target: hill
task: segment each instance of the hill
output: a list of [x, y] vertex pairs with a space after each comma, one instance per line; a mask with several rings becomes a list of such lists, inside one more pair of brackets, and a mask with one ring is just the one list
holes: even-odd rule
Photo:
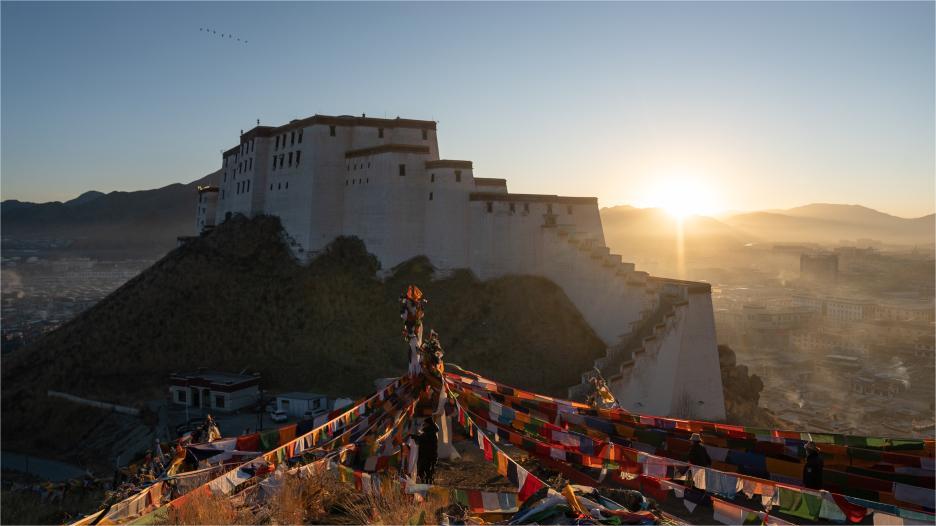
[[31, 203], [9, 200], [0, 203], [0, 216], [6, 248], [18, 240], [67, 240], [69, 252], [76, 255], [99, 254], [161, 256], [175, 246], [177, 236], [194, 233], [195, 183], [170, 185], [158, 189], [128, 192], [111, 192], [107, 194], [91, 191], [67, 202]]
[[737, 214], [723, 219], [724, 223], [753, 236], [776, 242], [796, 242], [837, 243], [841, 240], [854, 240], [862, 238], [876, 239], [889, 244], [932, 244], [936, 235], [936, 215], [931, 214], [917, 218], [903, 218], [887, 214], [859, 205], [829, 204], [812, 204], [785, 210]]
[[400, 336], [397, 296], [407, 283], [417, 283], [430, 298], [426, 324], [439, 330], [447, 360], [522, 388], [562, 396], [605, 348], [558, 286], [543, 278], [513, 276], [481, 282], [465, 271], [438, 278], [426, 258], [416, 258], [397, 267], [385, 281], [377, 278], [379, 264], [357, 238], [338, 238], [309, 266], [298, 265], [282, 242], [282, 229], [277, 217], [234, 218], [212, 231], [176, 249], [95, 306], [32, 345], [6, 356], [2, 363], [3, 448], [72, 457], [82, 436], [93, 434], [96, 423], [80, 417], [71, 406], [54, 405], [45, 394], [47, 388], [127, 405], [165, 398], [169, 373], [203, 367], [232, 371], [260, 371], [264, 389], [318, 391], [333, 395], [361, 395], [373, 390], [373, 379], [401, 374], [407, 365], [407, 350]]

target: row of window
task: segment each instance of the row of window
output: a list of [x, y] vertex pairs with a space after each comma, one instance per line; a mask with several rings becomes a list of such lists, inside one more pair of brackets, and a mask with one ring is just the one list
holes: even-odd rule
[[[282, 182], [276, 184], [277, 190], [286, 189], [288, 189], [289, 185], [289, 181], [285, 182], [285, 186]], [[270, 186], [270, 190], [272, 191], [274, 186], [271, 182]]]
[[[462, 173], [461, 170], [455, 170], [454, 172], [455, 178], [455, 182], [457, 183], [461, 182], [461, 177]], [[430, 177], [430, 182], [433, 183], [435, 182], [435, 175], [433, 172]]]
[[[361, 164], [355, 163], [348, 163], [347, 166], [347, 171], [362, 169], [366, 168], [365, 167], [363, 162], [359, 163]], [[371, 162], [368, 161], [366, 166], [367, 170], [371, 168]]]
[[253, 152], [254, 148], [254, 138], [249, 141], [241, 144], [239, 153], [242, 155], [247, 154]]
[[[297, 143], [301, 144], [302, 142], [303, 131], [299, 129], [298, 133], [295, 131], [290, 132], [289, 137], [289, 142], [291, 146]], [[285, 148], [287, 139], [287, 135], [285, 133], [276, 137], [275, 150], [279, 150], [281, 147]]]
[[251, 180], [241, 181], [241, 182], [237, 183], [236, 190], [236, 194], [246, 193], [250, 191], [250, 186]]
[[350, 182], [351, 185], [358, 184], [369, 184], [369, 178], [359, 179], [361, 178], [357, 179], [346, 180], [346, 186], [348, 186]]
[[[486, 202], [486, 209], [487, 213], [493, 213], [493, 202]], [[516, 203], [510, 202], [509, 205], [509, 213], [516, 213]], [[529, 213], [530, 211], [529, 203], [523, 203], [523, 213]], [[547, 214], [553, 214], [553, 208], [552, 204], [547, 204]], [[573, 215], [573, 206], [569, 205], [567, 208], [567, 215]], [[430, 191], [430, 200], [432, 200], [432, 194]]]
[[[336, 136], [336, 125], [329, 125], [329, 135], [333, 137]], [[428, 130], [424, 129], [420, 131], [422, 131], [422, 140], [428, 140]], [[378, 138], [384, 138], [384, 128], [378, 128], [377, 130], [378, 134]]]
[[[299, 167], [301, 155], [301, 150], [296, 151], [288, 153], [288, 166], [292, 168], [293, 164], [294, 155], [295, 153], [295, 166]], [[284, 162], [286, 158], [286, 154], [279, 154], [278, 156], [274, 155], [273, 158], [273, 164], [272, 169], [275, 170], [277, 169], [277, 160], [279, 163], [279, 167], [281, 170], [284, 166]]]

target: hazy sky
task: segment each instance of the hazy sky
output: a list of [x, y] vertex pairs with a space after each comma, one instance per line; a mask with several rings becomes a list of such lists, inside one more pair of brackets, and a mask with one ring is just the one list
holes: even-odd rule
[[[236, 145], [239, 130], [251, 128], [257, 118], [269, 126], [318, 113], [437, 119], [442, 157], [474, 160], [476, 176], [508, 178], [511, 192], [599, 196], [601, 206], [620, 204], [660, 205], [665, 181], [682, 180], [711, 210], [779, 208], [815, 202], [861, 203], [899, 216], [919, 216], [934, 210], [934, 3], [576, 3], [522, 4], [132, 3], [2, 3], [2, 197], [36, 201], [71, 198], [86, 190], [134, 190], [193, 180], [220, 166], [220, 150]], [[246, 45], [198, 31], [204, 26], [248, 40]]]

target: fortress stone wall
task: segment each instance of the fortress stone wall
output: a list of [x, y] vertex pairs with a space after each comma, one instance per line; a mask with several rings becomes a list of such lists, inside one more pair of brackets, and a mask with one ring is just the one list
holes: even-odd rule
[[[310, 258], [339, 235], [357, 235], [388, 269], [417, 255], [425, 255], [440, 269], [469, 268], [482, 280], [509, 274], [543, 275], [559, 285], [608, 347], [607, 355], [596, 363], [625, 407], [650, 413], [720, 420], [725, 414], [709, 285], [651, 277], [615, 255], [606, 247], [596, 198], [508, 193], [506, 180], [475, 177], [472, 161], [440, 159], [434, 121], [318, 115], [276, 127], [259, 126], [241, 134], [239, 144], [222, 154], [222, 168], [210, 175], [210, 185], [200, 188], [195, 227], [201, 232], [235, 214], [279, 216], [299, 257]], [[570, 388], [570, 397], [583, 397], [588, 388], [583, 375], [583, 384]], [[582, 364], [584, 374], [593, 365]]]

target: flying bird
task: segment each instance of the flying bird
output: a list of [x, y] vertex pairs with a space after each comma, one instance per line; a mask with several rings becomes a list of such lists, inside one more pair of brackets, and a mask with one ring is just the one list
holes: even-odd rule
[[[236, 41], [244, 44], [248, 44], [248, 41], [239, 37], [235, 37], [235, 35], [231, 33], [221, 33], [220, 36], [222, 38], [232, 39], [236, 39]], [[200, 32], [210, 33], [212, 35], [218, 35], [217, 30], [209, 28], [201, 27], [199, 29]]]

